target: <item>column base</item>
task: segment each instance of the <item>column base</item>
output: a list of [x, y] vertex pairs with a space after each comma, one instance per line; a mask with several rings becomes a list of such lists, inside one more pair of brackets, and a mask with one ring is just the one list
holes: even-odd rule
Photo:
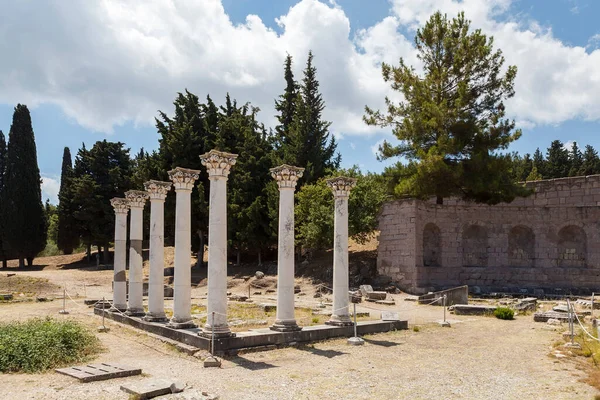
[[168, 319], [164, 313], [159, 314], [157, 313], [147, 313], [146, 316], [142, 318], [144, 321], [149, 322], [166, 322], [169, 320]]
[[184, 321], [177, 319], [173, 318], [165, 325], [168, 327], [174, 329], [190, 329], [197, 328], [197, 325], [192, 322], [190, 317], [188, 320], [182, 320]]
[[273, 325], [269, 328], [274, 331], [283, 332], [290, 332], [299, 331], [303, 328], [298, 326], [295, 320], [290, 320], [292, 321], [275, 321], [274, 325]]
[[343, 316], [332, 315], [330, 319], [324, 323], [327, 325], [336, 326], [352, 326], [353, 324], [352, 320], [350, 319], [349, 315], [341, 315]]
[[142, 317], [146, 315], [146, 314], [143, 309], [128, 309], [125, 311], [125, 315], [132, 317]]
[[[220, 338], [235, 337], [235, 333], [232, 332], [227, 324], [223, 325], [214, 325], [214, 338]], [[209, 325], [205, 325], [203, 329], [197, 335], [210, 339], [213, 335], [213, 327]]]

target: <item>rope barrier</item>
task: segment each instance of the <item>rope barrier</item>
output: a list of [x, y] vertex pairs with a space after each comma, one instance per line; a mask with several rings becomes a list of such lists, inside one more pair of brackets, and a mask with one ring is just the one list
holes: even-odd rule
[[580, 320], [576, 313], [573, 313], [575, 316], [580, 326], [585, 333], [591, 338], [595, 340], [600, 342], [600, 339], [597, 338], [588, 332], [583, 325]]

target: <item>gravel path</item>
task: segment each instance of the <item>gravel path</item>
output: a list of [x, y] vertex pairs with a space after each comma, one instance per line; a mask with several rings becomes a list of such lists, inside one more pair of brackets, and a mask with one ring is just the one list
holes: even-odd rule
[[[111, 332], [98, 335], [107, 349], [96, 361], [120, 363], [142, 368], [145, 374], [155, 377], [175, 378], [185, 382], [195, 390], [215, 393], [222, 399], [452, 399], [593, 399], [597, 391], [580, 380], [585, 376], [569, 358], [557, 359], [550, 356], [552, 343], [559, 338], [560, 331], [549, 331], [545, 324], [533, 323], [531, 317], [519, 317], [513, 321], [503, 321], [486, 317], [450, 317], [456, 321], [451, 328], [442, 328], [434, 324], [423, 324], [419, 332], [411, 330], [368, 336], [363, 347], [346, 346], [345, 340], [333, 340], [312, 345], [250, 354], [224, 360], [222, 369], [204, 369], [197, 359], [177, 353], [157, 340], [110, 321]], [[50, 372], [45, 374], [31, 375], [18, 374], [0, 375], [0, 398], [13, 399], [128, 399], [127, 395], [119, 390], [120, 384], [147, 378], [135, 377], [83, 384], [64, 376]], [[59, 301], [47, 303], [25, 303], [0, 306], [0, 320], [47, 315], [58, 316]], [[398, 302], [397, 309], [418, 308], [412, 314], [419, 315], [422, 321], [436, 319], [441, 315], [441, 307], [419, 306], [409, 302]], [[68, 318], [78, 319], [93, 328], [100, 322], [87, 308], [72, 306], [72, 313]]]

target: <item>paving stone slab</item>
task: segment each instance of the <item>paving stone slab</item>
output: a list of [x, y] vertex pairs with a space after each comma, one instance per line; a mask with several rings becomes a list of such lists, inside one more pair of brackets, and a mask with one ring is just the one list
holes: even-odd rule
[[172, 388], [174, 384], [172, 381], [161, 379], [148, 379], [143, 381], [133, 382], [121, 385], [120, 389], [129, 394], [136, 396], [140, 399], [148, 399], [164, 395], [173, 393]]
[[90, 382], [137, 375], [141, 374], [142, 370], [121, 365], [101, 363], [99, 364], [93, 364], [57, 369], [55, 371], [75, 378], [82, 382]]

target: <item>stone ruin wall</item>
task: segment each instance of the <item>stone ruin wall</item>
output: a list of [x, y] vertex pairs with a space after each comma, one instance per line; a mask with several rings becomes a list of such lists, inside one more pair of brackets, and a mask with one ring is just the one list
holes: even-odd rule
[[386, 203], [380, 214], [380, 233], [378, 253], [378, 273], [392, 277], [405, 290], [416, 294], [461, 285], [477, 286], [483, 291], [518, 292], [522, 289], [528, 289], [530, 293], [547, 293], [588, 292], [600, 290], [600, 194], [600, 175], [589, 176], [541, 181], [528, 183], [536, 192], [530, 197], [517, 199], [511, 203], [492, 206], [478, 205], [450, 199], [442, 205], [412, 199]]

